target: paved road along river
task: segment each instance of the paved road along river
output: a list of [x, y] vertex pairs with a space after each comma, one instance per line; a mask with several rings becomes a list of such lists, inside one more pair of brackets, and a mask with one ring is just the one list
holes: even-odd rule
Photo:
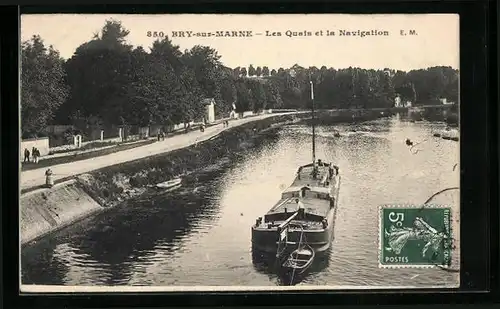
[[[188, 179], [186, 186], [174, 192], [128, 203], [63, 230], [23, 250], [22, 255], [22, 283], [74, 285], [164, 285], [172, 286], [211, 285], [274, 286], [282, 284], [280, 278], [267, 270], [261, 261], [252, 259], [250, 227], [258, 216], [263, 215], [279, 197], [281, 192], [291, 181], [297, 166], [310, 161], [310, 128], [303, 125], [291, 125], [270, 133], [234, 162], [221, 161], [219, 165], [205, 170]], [[436, 269], [378, 269], [378, 205], [385, 203], [422, 203], [434, 193], [444, 188], [458, 186], [458, 143], [431, 137], [432, 133], [445, 127], [442, 123], [410, 122], [394, 117], [363, 123], [318, 128], [318, 157], [338, 164], [343, 178], [335, 228], [333, 249], [326, 260], [314, 266], [311, 272], [298, 285], [360, 286], [457, 286], [459, 274]], [[458, 209], [457, 194], [448, 193], [436, 199], [453, 204]], [[406, 138], [422, 142], [411, 151], [405, 144]], [[340, 131], [341, 137], [334, 137], [334, 129]]]
[[[117, 164], [142, 158], [186, 147], [195, 143], [209, 139], [217, 135], [226, 129], [220, 124], [206, 128], [204, 132], [196, 130], [190, 132], [186, 134], [177, 135], [169, 138], [162, 142], [147, 145], [94, 158], [51, 166], [51, 168], [54, 172], [54, 180], [56, 180], [70, 176], [87, 172], [107, 166]], [[46, 168], [41, 168], [22, 172], [20, 177], [21, 182], [20, 186], [21, 190], [45, 184], [45, 172]], [[239, 119], [230, 121], [228, 128], [278, 115], [290, 114], [288, 113], [282, 113], [278, 114], [268, 114]]]

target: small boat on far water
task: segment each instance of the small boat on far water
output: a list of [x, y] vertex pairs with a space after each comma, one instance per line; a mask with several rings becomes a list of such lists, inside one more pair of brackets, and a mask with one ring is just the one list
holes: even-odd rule
[[154, 186], [156, 189], [163, 190], [167, 190], [169, 191], [174, 190], [182, 186], [182, 179], [180, 178], [176, 178], [171, 180], [170, 180], [160, 183], [159, 183]]

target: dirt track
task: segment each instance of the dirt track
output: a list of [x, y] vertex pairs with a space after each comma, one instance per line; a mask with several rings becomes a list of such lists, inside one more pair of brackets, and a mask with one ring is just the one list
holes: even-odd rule
[[[206, 140], [219, 134], [227, 129], [221, 124], [206, 128], [203, 133], [198, 130], [168, 138], [163, 141], [131, 149], [89, 159], [51, 166], [50, 167], [54, 174], [54, 181], [71, 176], [80, 174], [112, 165], [126, 162], [187, 147], [198, 142]], [[45, 182], [45, 172], [48, 167], [35, 169], [21, 172], [20, 187], [21, 190], [43, 185]], [[278, 114], [269, 114], [229, 121], [229, 128], [241, 125], [250, 122], [288, 113], [282, 113]]]

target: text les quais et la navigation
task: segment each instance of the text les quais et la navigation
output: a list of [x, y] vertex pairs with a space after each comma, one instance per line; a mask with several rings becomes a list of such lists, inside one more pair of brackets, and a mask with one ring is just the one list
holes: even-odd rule
[[[309, 30], [297, 31], [290, 30], [284, 31], [275, 31], [267, 30], [263, 32], [256, 32], [249, 30], [230, 30], [208, 32], [192, 31], [171, 31], [170, 36], [172, 38], [210, 37], [256, 37], [260, 36], [271, 37], [301, 37], [324, 36], [343, 36], [356, 37], [379, 36], [387, 36], [391, 35], [391, 32], [384, 30], [371, 29], [373, 30], [329, 30], [307, 31]], [[158, 31], [147, 31], [146, 35], [150, 37], [160, 38], [168, 36], [168, 32]], [[399, 36], [413, 35], [417, 35], [416, 31], [412, 29], [407, 30], [399, 30]]]

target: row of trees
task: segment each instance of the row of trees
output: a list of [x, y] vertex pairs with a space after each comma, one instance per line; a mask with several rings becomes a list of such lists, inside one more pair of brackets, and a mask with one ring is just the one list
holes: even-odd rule
[[153, 42], [150, 51], [129, 45], [126, 40], [129, 33], [119, 22], [110, 20], [91, 40], [78, 47], [72, 57], [65, 62], [54, 48], [45, 46], [39, 35], [22, 44], [21, 104], [22, 130], [25, 137], [35, 136], [43, 132], [48, 124], [73, 124], [80, 127], [91, 125], [113, 126], [164, 124], [175, 124], [200, 118], [203, 113], [203, 98], [215, 98], [217, 113], [226, 115], [235, 107], [237, 112], [270, 108], [309, 108], [310, 79], [315, 83], [315, 96], [320, 108], [376, 107], [393, 105], [397, 93], [405, 100], [421, 102], [434, 101], [441, 97], [446, 97], [450, 100], [458, 100], [458, 72], [446, 66], [407, 72], [387, 70], [368, 70], [353, 68], [339, 70], [323, 67], [304, 68], [296, 65], [290, 69], [279, 68], [269, 71], [268, 67], [239, 67], [233, 69], [224, 66], [216, 50], [206, 46], [195, 46], [191, 49], [182, 51], [167, 38]]
[[234, 68], [234, 73], [238, 76], [247, 76], [254, 77], [252, 76], [259, 77], [263, 76], [261, 77], [273, 76], [277, 74], [277, 71], [274, 69], [271, 70], [271, 72], [267, 66], [260, 67], [259, 65], [256, 69], [251, 63], [248, 68], [244, 67], [238, 67]]
[[[385, 92], [392, 100], [392, 96], [399, 96], [403, 101], [419, 102], [429, 104], [437, 103], [439, 98], [446, 98], [451, 101], [458, 102], [458, 71], [450, 67], [432, 67], [427, 69], [413, 70], [409, 72], [397, 71], [386, 68], [382, 71], [368, 70], [357, 68], [350, 68], [342, 70], [337, 70], [324, 66], [319, 69], [315, 67], [304, 68], [297, 65], [291, 68], [302, 73], [299, 77], [299, 84], [307, 84], [311, 78], [320, 85], [319, 89], [320, 97], [324, 98], [325, 107], [338, 105], [331, 101], [328, 89], [334, 89], [338, 92], [352, 98], [351, 100], [342, 100], [346, 106], [365, 106], [372, 99], [377, 96], [375, 89], [386, 88]], [[273, 80], [277, 81], [285, 79], [289, 71], [282, 68], [269, 70], [267, 66], [255, 68], [252, 64], [248, 67], [237, 67], [233, 70], [235, 75], [241, 77], [274, 77]], [[301, 76], [306, 82], [300, 82]], [[340, 88], [345, 88], [343, 92]], [[341, 78], [336, 80], [337, 76]]]
[[323, 66], [319, 69], [315, 67], [305, 68], [295, 65], [292, 69], [294, 76], [290, 76], [290, 70], [279, 69], [276, 74], [266, 78], [280, 85], [280, 93], [286, 106], [300, 108], [305, 106], [309, 108], [310, 81], [314, 82], [315, 101], [318, 107], [327, 109], [334, 108], [365, 108], [388, 107], [394, 106], [395, 98], [399, 96], [403, 102], [410, 101], [415, 105], [432, 104], [441, 104], [440, 98], [445, 98], [449, 101], [458, 102], [459, 72], [451, 67], [434, 67], [406, 72], [389, 69], [378, 70], [355, 68], [351, 67], [339, 70]]

